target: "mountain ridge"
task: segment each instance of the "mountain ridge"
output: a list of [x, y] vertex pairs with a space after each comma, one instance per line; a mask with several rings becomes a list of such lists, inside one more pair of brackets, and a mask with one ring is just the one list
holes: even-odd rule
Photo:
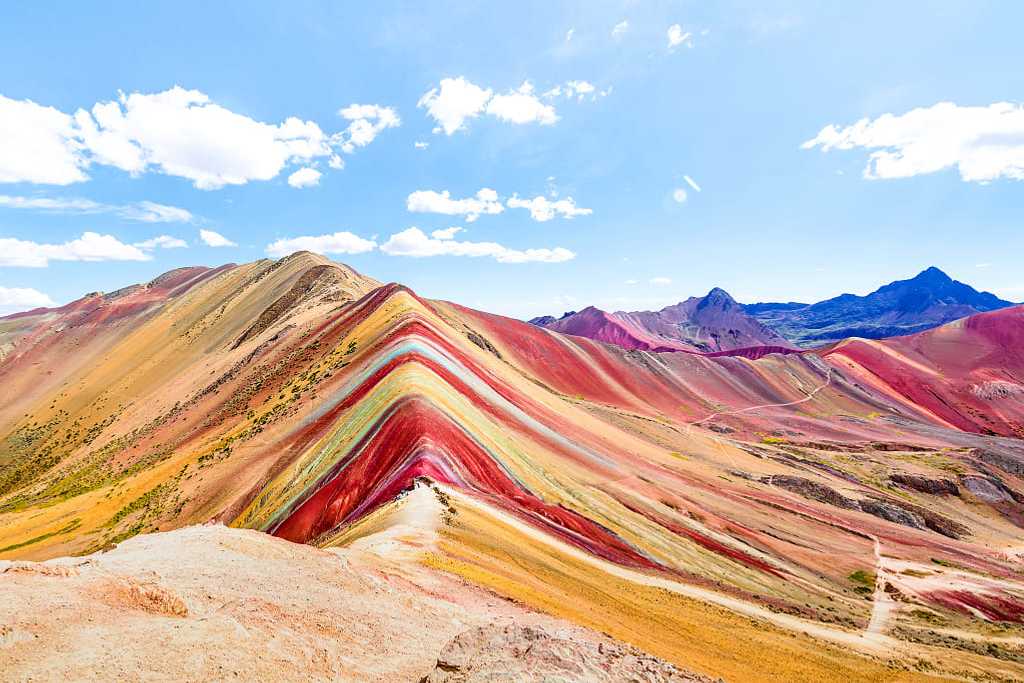
[[757, 303], [744, 306], [747, 312], [800, 346], [817, 346], [849, 337], [884, 338], [920, 332], [977, 313], [1005, 308], [1014, 304], [955, 280], [936, 267], [930, 266], [912, 278], [898, 280], [882, 286], [867, 295], [861, 296], [847, 293], [812, 304], [800, 306], [793, 304]]
[[[876, 573], [904, 596], [890, 626], [914, 627], [913, 609], [939, 613], [949, 628], [976, 634], [994, 620], [1024, 621], [1024, 591], [1003, 548], [1024, 525], [1015, 501], [1024, 489], [1023, 408], [1010, 377], [1024, 376], [1024, 360], [1013, 346], [1024, 328], [1024, 310], [948, 325], [917, 346], [855, 341], [823, 351], [748, 357], [628, 350], [418, 295], [406, 287], [331, 268], [338, 278], [315, 279], [322, 260], [302, 255], [197, 274], [191, 286], [145, 288], [87, 310], [0, 320], [0, 340], [16, 350], [0, 361], [0, 378], [12, 398], [0, 415], [0, 556], [35, 559], [100, 550], [132, 536], [216, 520], [323, 547], [346, 546], [391, 528], [429, 549], [416, 560], [511, 599], [626, 641], [669, 661], [715, 676], [826, 679], [837, 671], [855, 681], [880, 675], [865, 653], [920, 657], [925, 650], [886, 635], [862, 637], [877, 607], [848, 577], [858, 571]], [[929, 662], [941, 670], [1014, 665], [984, 655], [932, 648]], [[437, 516], [425, 521], [402, 512], [403, 500], [424, 483], [439, 502]], [[923, 366], [946, 408], [903, 389]], [[880, 470], [905, 482], [944, 480], [933, 489], [961, 493], [943, 496], [878, 479]], [[737, 636], [763, 654], [753, 659], [735, 657]], [[834, 644], [838, 654], [825, 654], [804, 632]], [[943, 349], [983, 349], [970, 357]], [[717, 294], [708, 308], [731, 306]]]
[[550, 316], [531, 319], [531, 323], [554, 331], [596, 339], [631, 349], [655, 351], [684, 351], [702, 353], [724, 352], [756, 347], [786, 348], [792, 346], [789, 342], [743, 311], [742, 307], [725, 290], [715, 287], [703, 297], [692, 297], [684, 301], [664, 307], [658, 311], [607, 312], [590, 305], [578, 312], [570, 312], [557, 319]]

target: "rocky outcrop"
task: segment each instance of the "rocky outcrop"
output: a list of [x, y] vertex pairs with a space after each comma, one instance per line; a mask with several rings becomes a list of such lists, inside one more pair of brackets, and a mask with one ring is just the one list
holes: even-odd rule
[[421, 683], [481, 683], [499, 680], [576, 682], [585, 683], [632, 681], [639, 683], [706, 682], [712, 679], [681, 671], [673, 665], [627, 645], [611, 641], [595, 643], [549, 632], [543, 628], [508, 624], [484, 626], [467, 631], [454, 638], [442, 651], [433, 670], [421, 679]]
[[948, 495], [959, 496], [959, 488], [953, 480], [945, 479], [929, 478], [921, 475], [899, 473], [889, 476], [890, 482], [898, 486], [926, 494], [944, 496]]
[[877, 497], [871, 497], [858, 500], [847, 497], [827, 485], [801, 477], [789, 475], [773, 475], [762, 479], [762, 482], [787, 490], [807, 498], [845, 509], [861, 511], [871, 515], [900, 525], [922, 530], [930, 530], [950, 538], [957, 539], [970, 532], [967, 527], [949, 518], [920, 506], [902, 501]]

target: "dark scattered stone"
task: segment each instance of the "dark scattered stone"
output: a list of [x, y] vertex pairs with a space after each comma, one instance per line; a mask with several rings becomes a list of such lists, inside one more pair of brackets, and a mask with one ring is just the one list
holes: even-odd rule
[[919, 529], [927, 529], [953, 539], [958, 539], [970, 532], [967, 527], [945, 516], [920, 506], [901, 501], [870, 498], [859, 501], [861, 509], [865, 512], [889, 521]]
[[725, 425], [720, 425], [715, 423], [707, 424], [707, 428], [715, 432], [723, 434], [728, 434], [733, 433], [737, 430]]
[[468, 339], [477, 346], [491, 353], [501, 360], [502, 357], [498, 350], [486, 338], [474, 331], [469, 331], [467, 334]]
[[789, 475], [771, 475], [761, 479], [762, 483], [769, 484], [792, 492], [804, 497], [844, 509], [859, 510], [890, 522], [921, 530], [930, 530], [950, 538], [957, 539], [969, 533], [969, 528], [949, 518], [923, 507], [906, 502], [875, 497], [856, 500], [845, 496], [829, 486], [801, 477]]
[[859, 509], [856, 501], [846, 497], [831, 487], [805, 478], [791, 475], [771, 475], [761, 480], [766, 483], [792, 492], [807, 498], [845, 509]]
[[998, 451], [986, 449], [976, 449], [974, 453], [977, 458], [988, 464], [998, 468], [1008, 474], [1016, 476], [1024, 476], [1024, 455], [1020, 455], [1012, 454], [1006, 451]]
[[921, 475], [901, 473], [890, 475], [889, 479], [893, 484], [922, 493], [942, 496], [946, 495], [959, 496], [960, 494], [958, 486], [953, 480], [945, 479], [929, 478]]

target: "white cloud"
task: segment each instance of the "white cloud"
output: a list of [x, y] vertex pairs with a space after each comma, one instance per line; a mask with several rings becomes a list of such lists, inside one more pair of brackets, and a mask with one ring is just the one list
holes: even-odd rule
[[992, 264], [990, 263], [985, 262], [981, 263], [977, 263], [975, 268], [983, 269], [990, 268]]
[[29, 310], [40, 307], [53, 307], [57, 305], [47, 294], [31, 288], [11, 288], [0, 286], [0, 315], [4, 315], [25, 310]]
[[592, 210], [588, 208], [577, 207], [572, 197], [552, 201], [543, 196], [537, 196], [532, 199], [522, 199], [517, 196], [512, 196], [506, 203], [509, 208], [523, 208], [528, 209], [533, 220], [543, 222], [553, 219], [556, 215], [569, 219], [583, 215], [592, 215]]
[[417, 149], [425, 149], [429, 147], [429, 143], [424, 141], [415, 141], [413, 146]]
[[613, 39], [619, 39], [627, 32], [629, 28], [629, 24], [628, 20], [623, 20], [615, 25], [611, 31], [611, 35]]
[[25, 267], [47, 267], [50, 260], [63, 261], [85, 261], [89, 262], [108, 261], [146, 261], [152, 258], [136, 246], [122, 243], [112, 235], [103, 235], [93, 232], [84, 232], [80, 238], [59, 244], [47, 244], [13, 238], [0, 238], [0, 266]]
[[385, 129], [399, 126], [401, 122], [394, 108], [377, 105], [353, 104], [339, 111], [339, 115], [351, 122], [342, 137], [342, 150], [347, 153], [352, 153], [356, 147], [363, 147], [368, 145]]
[[322, 175], [319, 171], [311, 167], [304, 167], [292, 173], [287, 180], [288, 185], [296, 189], [311, 187], [319, 185], [319, 181]]
[[666, 286], [671, 284], [672, 280], [667, 277], [660, 276], [658, 277], [654, 277], [649, 280], [649, 284], [657, 286]]
[[683, 177], [686, 183], [695, 191], [699, 193], [703, 190], [701, 188], [689, 175], [684, 175]]
[[291, 117], [278, 124], [267, 124], [213, 103], [205, 93], [176, 86], [160, 93], [120, 94], [116, 101], [95, 103], [90, 109], [78, 109], [73, 116], [28, 100], [18, 101], [0, 96], [0, 182], [26, 182], [64, 185], [88, 180], [87, 169], [94, 164], [113, 166], [134, 175], [154, 171], [187, 179], [202, 190], [274, 178], [291, 164], [305, 164], [325, 156], [331, 168], [341, 168], [344, 162], [337, 151], [348, 153], [371, 142], [381, 130], [401, 123], [393, 109], [376, 105], [353, 105], [339, 112], [350, 122], [346, 130], [329, 136], [314, 122]]
[[82, 138], [97, 162], [112, 165], [136, 175], [154, 166], [165, 174], [189, 179], [199, 189], [216, 189], [228, 184], [239, 185], [254, 180], [267, 180], [276, 176], [291, 161], [305, 161], [332, 153], [327, 137], [316, 123], [292, 117], [277, 125], [267, 124], [231, 111], [212, 102], [203, 92], [175, 87], [161, 93], [120, 95], [119, 101], [96, 104], [89, 113], [80, 109], [75, 116]]
[[533, 85], [529, 81], [525, 81], [519, 88], [503, 95], [496, 95], [490, 101], [486, 110], [487, 114], [494, 116], [500, 120], [516, 124], [537, 123], [541, 125], [552, 125], [557, 122], [559, 118], [553, 106], [544, 104], [534, 93]]
[[432, 237], [436, 239], [447, 240], [453, 239], [456, 234], [463, 231], [462, 227], [455, 226], [443, 229], [434, 230], [431, 234]]
[[422, 96], [417, 104], [417, 108], [425, 108], [429, 116], [434, 119], [448, 137], [463, 128], [466, 120], [479, 116], [484, 110], [493, 93], [492, 90], [478, 87], [461, 76], [457, 78], [446, 78], [441, 80], [439, 88], [434, 88]]
[[164, 248], [168, 249], [179, 248], [186, 248], [188, 245], [184, 240], [167, 235], [159, 235], [159, 236], [139, 242], [134, 243], [134, 246], [144, 250], [152, 250], [158, 248]]
[[583, 80], [571, 80], [564, 85], [556, 85], [539, 96], [535, 92], [533, 84], [527, 80], [518, 87], [503, 94], [495, 94], [492, 89], [478, 86], [461, 77], [441, 79], [440, 88], [434, 88], [422, 96], [417, 106], [426, 109], [428, 115], [438, 123], [434, 133], [443, 132], [449, 136], [465, 128], [469, 120], [486, 114], [505, 122], [519, 125], [533, 123], [541, 125], [552, 125], [560, 119], [555, 107], [542, 101], [563, 95], [581, 101], [586, 98], [592, 101], [611, 93], [611, 88], [599, 91], [593, 84]]
[[565, 38], [565, 42], [567, 43], [571, 42], [574, 36], [575, 30], [574, 28], [570, 28], [567, 32]]
[[358, 254], [372, 251], [377, 246], [375, 241], [362, 238], [348, 231], [341, 231], [317, 236], [302, 236], [294, 238], [279, 239], [267, 246], [264, 252], [273, 257], [282, 257], [297, 251], [310, 251], [322, 254]]
[[671, 50], [685, 43], [688, 47], [692, 47], [692, 33], [687, 31], [684, 32], [682, 28], [678, 23], [670, 26], [667, 32], [668, 46]]
[[688, 196], [686, 190], [683, 188], [677, 188], [673, 190], [672, 195], [673, 200], [677, 203], [686, 203]]
[[449, 256], [490, 257], [501, 263], [514, 263], [537, 262], [556, 263], [570, 260], [576, 257], [574, 253], [562, 247], [519, 250], [509, 248], [494, 242], [473, 242], [429, 237], [417, 227], [411, 227], [393, 235], [379, 247], [384, 253], [395, 256], [425, 257], [445, 255]]
[[201, 241], [208, 246], [213, 247], [232, 247], [237, 246], [237, 244], [220, 234], [214, 231], [205, 229], [200, 229], [199, 233]]
[[0, 95], [0, 182], [23, 182], [65, 185], [86, 180], [87, 176], [82, 169], [85, 164], [72, 117], [54, 108], [37, 104], [30, 100], [13, 100]]
[[635, 279], [628, 279], [623, 283], [629, 286], [632, 286], [638, 284], [638, 281]]
[[576, 96], [577, 100], [581, 100], [587, 95], [592, 95], [596, 89], [592, 84], [586, 81], [574, 80], [566, 82], [567, 95], [570, 97]]
[[110, 213], [129, 220], [154, 223], [159, 222], [191, 222], [194, 217], [190, 212], [184, 209], [148, 201], [142, 201], [128, 205], [113, 205], [96, 202], [92, 200], [81, 198], [30, 197], [20, 196], [0, 195], [0, 207], [41, 211], [50, 213], [91, 214]]
[[462, 199], [452, 199], [448, 190], [439, 193], [431, 190], [421, 190], [411, 193], [407, 199], [407, 210], [411, 212], [464, 216], [467, 222], [473, 222], [482, 214], [497, 214], [505, 210], [496, 193], [493, 189], [483, 188], [476, 193], [475, 197]]
[[899, 115], [888, 113], [873, 120], [865, 118], [850, 126], [840, 127], [831, 124], [822, 129], [815, 138], [803, 143], [802, 150], [820, 147], [823, 151], [862, 148], [871, 150], [863, 175], [870, 179], [906, 178], [956, 167], [962, 180], [970, 182], [988, 182], [1001, 178], [1024, 180], [1024, 106], [1005, 102], [996, 103], [986, 106], [960, 106], [951, 102], [942, 102], [927, 108], [918, 108]]
[[574, 99], [578, 102], [582, 102], [585, 98], [591, 101], [595, 101], [599, 98], [608, 96], [614, 90], [611, 86], [603, 90], [599, 90], [590, 82], [583, 80], [570, 80], [563, 84], [558, 84], [546, 91], [542, 93], [540, 97], [544, 99], [554, 99], [564, 95], [568, 99]]

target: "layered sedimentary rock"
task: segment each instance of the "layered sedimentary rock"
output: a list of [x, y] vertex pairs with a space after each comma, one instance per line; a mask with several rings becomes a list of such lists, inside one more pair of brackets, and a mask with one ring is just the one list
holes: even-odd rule
[[[910, 668], [925, 660], [939, 672], [1020, 674], [1014, 640], [1024, 610], [1019, 565], [1024, 459], [1014, 392], [977, 392], [971, 387], [1020, 378], [1021, 309], [1010, 309], [893, 343], [853, 341], [814, 353], [729, 355], [628, 350], [416, 295], [398, 284], [381, 284], [314, 255], [299, 253], [284, 259], [193, 272], [171, 288], [152, 283], [117, 297], [92, 297], [68, 307], [0, 320], [0, 382], [16, 388], [0, 415], [0, 557], [38, 559], [99, 551], [136, 534], [214, 520], [325, 548], [413, 541], [409, 560], [617, 639], [685, 669], [724, 678], [909, 679], [873, 658], [892, 656]], [[416, 488], [429, 487], [440, 504], [425, 511], [405, 503]], [[1007, 640], [991, 640], [995, 623], [1008, 630]], [[911, 378], [934, 390], [915, 395]], [[939, 401], [944, 391], [973, 399]]]

